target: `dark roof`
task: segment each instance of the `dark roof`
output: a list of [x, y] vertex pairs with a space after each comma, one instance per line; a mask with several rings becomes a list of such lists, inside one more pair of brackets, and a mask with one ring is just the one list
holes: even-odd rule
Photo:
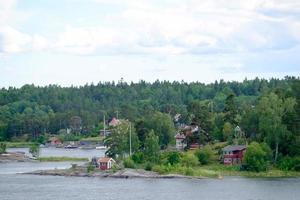
[[246, 145], [230, 145], [225, 147], [224, 146], [223, 151], [238, 151], [246, 149]]

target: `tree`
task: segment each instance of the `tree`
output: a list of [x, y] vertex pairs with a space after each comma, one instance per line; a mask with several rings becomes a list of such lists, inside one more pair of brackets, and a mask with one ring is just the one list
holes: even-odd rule
[[287, 112], [293, 111], [295, 104], [295, 99], [291, 98], [281, 99], [275, 93], [270, 93], [270, 94], [261, 98], [259, 102], [257, 107], [259, 115], [259, 128], [261, 135], [265, 137], [270, 146], [273, 147], [274, 155], [274, 161], [276, 164], [278, 156], [279, 147], [284, 141], [284, 140], [290, 132], [287, 129], [286, 125], [282, 123], [283, 118]]
[[209, 132], [211, 128], [211, 113], [209, 112], [208, 103], [203, 102], [199, 101], [194, 101], [188, 106], [188, 110], [189, 112], [192, 116], [192, 122], [196, 124], [200, 127], [207, 132]]
[[[131, 134], [131, 145], [132, 153], [133, 153], [138, 149], [139, 145], [138, 137], [137, 136], [134, 128], [129, 121], [123, 120], [122, 119], [121, 123], [112, 129], [110, 134], [105, 138], [104, 143], [108, 148], [107, 152], [106, 150], [106, 155], [113, 157], [120, 157], [122, 158], [130, 153], [130, 136]], [[130, 129], [131, 129], [131, 133], [130, 134]]]
[[145, 119], [147, 129], [149, 130], [153, 130], [155, 134], [159, 137], [159, 143], [161, 147], [163, 149], [167, 147], [167, 146], [171, 141], [174, 137], [175, 129], [173, 121], [170, 115], [168, 114], [163, 113], [159, 112], [155, 112], [150, 116]]
[[258, 172], [262, 171], [266, 171], [268, 167], [269, 163], [269, 154], [270, 150], [269, 150], [268, 146], [267, 146], [263, 144], [261, 145], [256, 142], [252, 142], [247, 148], [244, 159], [244, 161], [246, 164], [248, 170], [250, 171], [254, 171]]
[[238, 113], [237, 106], [235, 100], [235, 95], [233, 94], [231, 94], [227, 96], [226, 101], [225, 99], [224, 118], [225, 122], [229, 122], [230, 123], [233, 125], [237, 125], [237, 118], [236, 118]]
[[223, 137], [225, 141], [229, 139], [229, 138], [232, 133], [233, 129], [231, 123], [227, 122], [224, 124], [223, 131]]
[[144, 153], [147, 160], [153, 162], [157, 162], [159, 158], [160, 151], [159, 140], [158, 135], [157, 137], [152, 129], [147, 136], [145, 142], [145, 146]]

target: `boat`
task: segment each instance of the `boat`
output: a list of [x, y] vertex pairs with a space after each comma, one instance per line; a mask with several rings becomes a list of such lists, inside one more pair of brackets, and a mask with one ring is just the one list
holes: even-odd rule
[[68, 149], [72, 149], [79, 148], [77, 146], [69, 145], [68, 145], [63, 148]]
[[96, 150], [105, 150], [108, 149], [104, 146], [98, 146], [97, 145]]

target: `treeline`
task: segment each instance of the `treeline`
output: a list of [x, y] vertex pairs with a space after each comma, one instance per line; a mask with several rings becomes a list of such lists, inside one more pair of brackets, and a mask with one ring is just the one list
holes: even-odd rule
[[[46, 133], [57, 134], [62, 130], [70, 128], [79, 134], [87, 135], [95, 132], [105, 113], [107, 120], [114, 116], [134, 122], [137, 130], [143, 131], [143, 124], [149, 121], [147, 117], [159, 112], [167, 114], [173, 118], [176, 113], [182, 114], [177, 124], [186, 124], [195, 123], [210, 135], [209, 139], [223, 141], [232, 140], [232, 134], [235, 127], [239, 125], [248, 140], [263, 141], [268, 140], [275, 150], [285, 154], [298, 154], [300, 147], [299, 134], [300, 126], [300, 79], [293, 77], [287, 77], [283, 79], [263, 79], [245, 80], [241, 82], [226, 82], [222, 80], [211, 84], [178, 82], [158, 81], [151, 83], [143, 81], [129, 84], [121, 80], [117, 83], [109, 82], [87, 85], [80, 87], [62, 87], [55, 85], [40, 87], [32, 85], [25, 85], [20, 88], [1, 88], [0, 93], [0, 140], [15, 140], [23, 137], [27, 140], [36, 140]], [[166, 145], [172, 139], [170, 135], [165, 137], [161, 135], [160, 145]], [[269, 135], [278, 130], [282, 130], [273, 138]], [[277, 124], [273, 127], [265, 124]], [[142, 139], [144, 133], [138, 133]]]

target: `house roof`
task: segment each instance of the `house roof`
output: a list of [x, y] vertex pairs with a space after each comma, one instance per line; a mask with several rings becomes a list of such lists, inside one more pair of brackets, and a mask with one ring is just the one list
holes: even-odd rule
[[176, 139], [185, 139], [186, 138], [184, 134], [177, 133], [175, 136]]
[[230, 145], [225, 147], [224, 146], [223, 151], [238, 151], [246, 149], [246, 145]]
[[115, 116], [109, 123], [110, 126], [115, 126], [119, 124], [120, 122], [120, 120], [115, 118]]
[[102, 158], [101, 158], [97, 161], [100, 162], [109, 162], [111, 160], [115, 162], [112, 158], [108, 157], [104, 157]]

